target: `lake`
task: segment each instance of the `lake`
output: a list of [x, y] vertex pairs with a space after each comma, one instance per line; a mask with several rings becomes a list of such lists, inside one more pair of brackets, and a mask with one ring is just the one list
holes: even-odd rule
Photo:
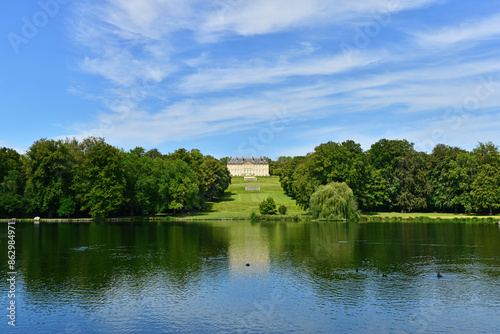
[[8, 326], [9, 289], [7, 259], [7, 224], [0, 224], [1, 232], [1, 333], [281, 333], [494, 333], [500, 328], [500, 227], [494, 224], [424, 223], [358, 223], [213, 221], [201, 222], [54, 224], [16, 224], [16, 328]]

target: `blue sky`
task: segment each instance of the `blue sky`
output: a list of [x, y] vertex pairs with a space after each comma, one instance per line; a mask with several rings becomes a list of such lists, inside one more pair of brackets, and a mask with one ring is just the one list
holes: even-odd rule
[[125, 0], [29, 0], [23, 1], [3, 1], [0, 5], [0, 61], [0, 145], [24, 151], [37, 139], [100, 136], [113, 145], [127, 150], [139, 146], [167, 153], [179, 148], [197, 148], [216, 157], [250, 155], [261, 156], [304, 155], [322, 142], [354, 139], [366, 149], [381, 138], [411, 140], [418, 150], [429, 151], [439, 142], [472, 150], [478, 141], [500, 143], [500, 1], [430, 0]]

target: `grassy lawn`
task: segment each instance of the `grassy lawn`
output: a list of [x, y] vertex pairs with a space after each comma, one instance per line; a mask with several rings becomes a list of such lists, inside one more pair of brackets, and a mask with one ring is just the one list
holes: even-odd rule
[[[441, 213], [424, 213], [414, 212], [410, 213], [392, 212], [376, 212], [374, 213], [363, 213], [362, 215], [369, 217], [376, 217], [407, 218], [424, 217], [431, 218], [450, 219], [473, 218], [491, 218], [492, 216], [470, 215], [461, 214]], [[500, 215], [497, 215], [492, 217], [498, 217], [500, 220]]]
[[[244, 177], [232, 177], [232, 182], [222, 198], [208, 204], [208, 209], [204, 212], [179, 215], [175, 215], [176, 218], [213, 219], [231, 218], [236, 219], [240, 218], [245, 219], [249, 218], [252, 211], [259, 214], [259, 203], [269, 196], [273, 197], [278, 206], [283, 205], [288, 207], [287, 216], [290, 217], [297, 215], [306, 214], [306, 212], [296, 205], [294, 200], [287, 196], [282, 189], [278, 177], [258, 177], [258, 181], [244, 181]], [[414, 212], [410, 213], [392, 212], [378, 212], [372, 213], [366, 212], [361, 215], [368, 218], [372, 217], [385, 218], [399, 218], [406, 219], [426, 217], [432, 219], [489, 218], [487, 216], [441, 213], [424, 213]], [[246, 191], [244, 186], [260, 187], [260, 191]], [[500, 215], [494, 217], [500, 219]]]
[[[278, 177], [257, 177], [258, 181], [244, 181], [244, 177], [232, 177], [232, 183], [225, 192], [224, 196], [214, 202], [208, 203], [208, 209], [204, 212], [181, 216], [183, 217], [211, 219], [230, 218], [249, 218], [252, 211], [259, 214], [259, 203], [269, 196], [273, 197], [278, 207], [283, 204], [288, 207], [287, 216], [291, 216], [299, 214], [305, 214], [305, 212], [296, 205], [294, 200], [287, 196], [281, 187]], [[260, 191], [246, 191], [244, 186], [260, 187]]]

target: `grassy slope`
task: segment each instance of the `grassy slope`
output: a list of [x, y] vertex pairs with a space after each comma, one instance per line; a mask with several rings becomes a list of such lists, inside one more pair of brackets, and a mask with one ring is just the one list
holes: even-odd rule
[[[188, 215], [176, 215], [177, 218], [211, 219], [232, 218], [249, 218], [252, 211], [259, 213], [259, 203], [270, 195], [274, 198], [278, 206], [283, 204], [288, 207], [287, 216], [293, 216], [307, 213], [297, 206], [294, 200], [287, 196], [282, 189], [278, 177], [258, 177], [258, 181], [244, 181], [244, 177], [233, 177], [232, 182], [222, 198], [212, 203], [208, 203], [208, 208], [205, 212], [195, 213]], [[363, 216], [370, 217], [380, 217], [403, 218], [405, 219], [417, 217], [440, 218], [446, 218], [451, 219], [476, 217], [477, 218], [488, 218], [488, 216], [479, 216], [459, 214], [437, 213], [422, 213], [378, 212], [376, 213], [363, 213]], [[256, 187], [260, 187], [261, 191], [245, 191], [245, 185]]]
[[[244, 181], [244, 177], [233, 177], [232, 182], [222, 198], [212, 203], [208, 203], [209, 206], [208, 211], [189, 215], [182, 215], [184, 217], [214, 219], [223, 218], [249, 218], [252, 211], [259, 214], [259, 203], [269, 196], [273, 197], [277, 205], [284, 205], [288, 207], [287, 216], [291, 216], [306, 213], [296, 205], [294, 200], [287, 196], [281, 187], [278, 177], [258, 177], [258, 181]], [[245, 191], [245, 185], [256, 187], [260, 187], [260, 191]]]

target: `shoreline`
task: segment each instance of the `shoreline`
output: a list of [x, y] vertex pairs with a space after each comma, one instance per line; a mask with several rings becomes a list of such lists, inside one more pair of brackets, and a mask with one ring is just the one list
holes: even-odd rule
[[[493, 224], [498, 223], [500, 226], [500, 216], [448, 216], [423, 216], [416, 214], [411, 216], [399, 215], [361, 215], [358, 223], [383, 222], [389, 223], [400, 222], [422, 222], [420, 223], [433, 222], [466, 223], [478, 223]], [[143, 217], [103, 218], [99, 219], [93, 218], [41, 218], [38, 223], [65, 224], [71, 223], [118, 222], [126, 222], [130, 223], [137, 222], [163, 222], [216, 221], [246, 221], [251, 220], [249, 216], [220, 218], [190, 217], [178, 217], [166, 216], [164, 217]], [[316, 219], [306, 216], [277, 216], [258, 216], [255, 222], [302, 222], [306, 221], [315, 222], [337, 222], [333, 220]], [[17, 218], [15, 223], [30, 223], [35, 224], [33, 218]], [[12, 222], [13, 219], [0, 219], [0, 223], [5, 223]]]

